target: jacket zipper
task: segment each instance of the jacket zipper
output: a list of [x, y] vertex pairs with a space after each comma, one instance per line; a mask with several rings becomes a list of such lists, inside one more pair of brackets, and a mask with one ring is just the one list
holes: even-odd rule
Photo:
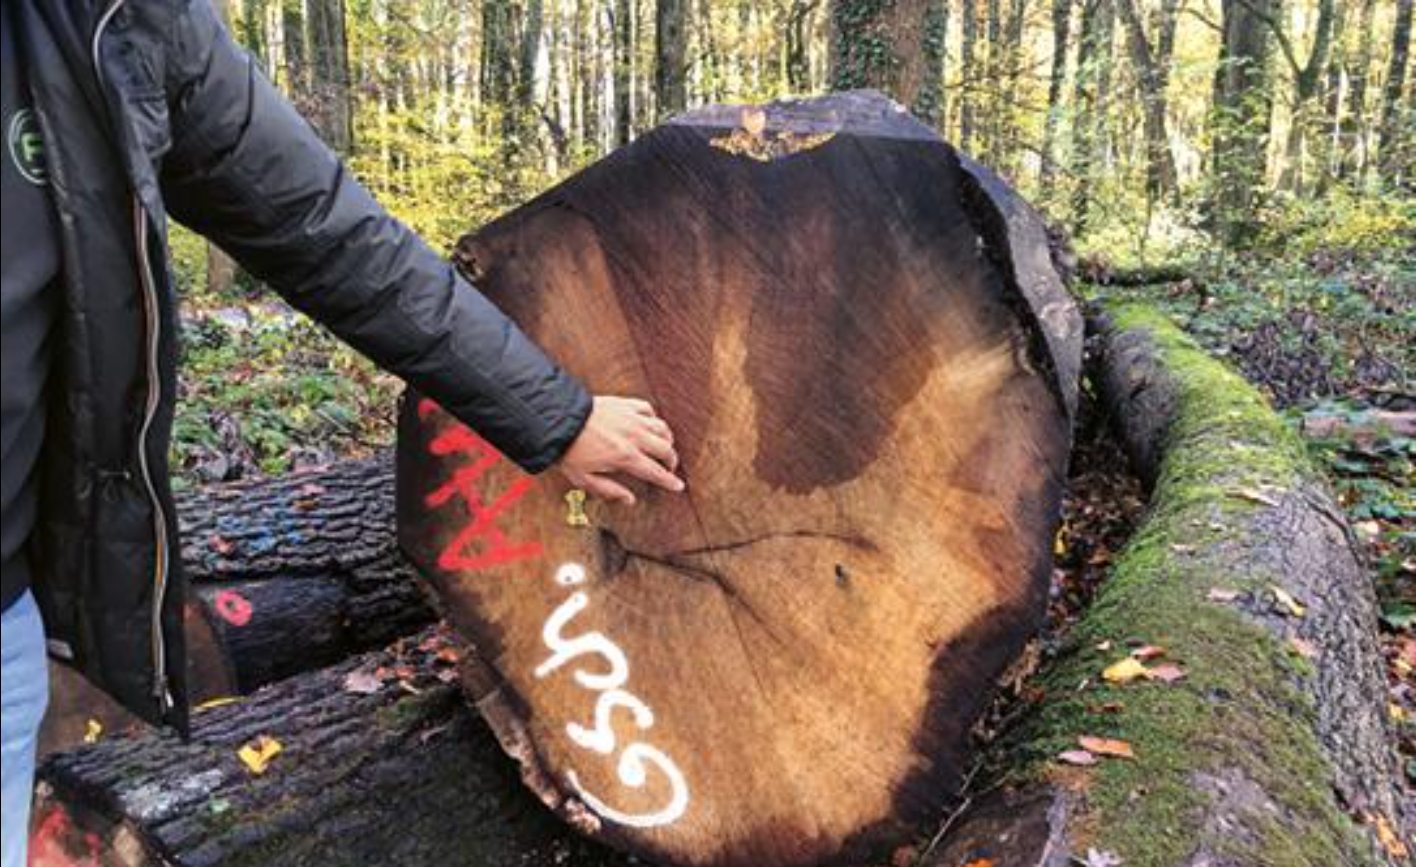
[[[166, 513], [152, 478], [148, 457], [148, 440], [161, 403], [161, 374], [159, 360], [161, 341], [161, 314], [148, 250], [148, 216], [136, 191], [132, 197], [134, 230], [139, 261], [138, 276], [144, 295], [148, 386], [144, 417], [139, 433], [139, 463], [142, 479], [153, 510], [156, 554], [154, 577], [154, 597], [150, 620], [154, 673], [152, 692], [164, 716], [175, 704], [169, 687], [165, 640], [162, 628], [162, 612], [169, 581], [169, 551]], [[95, 72], [101, 86], [106, 87], [100, 55], [100, 44], [104, 31], [125, 0], [113, 0], [101, 17], [94, 31], [91, 48]]]

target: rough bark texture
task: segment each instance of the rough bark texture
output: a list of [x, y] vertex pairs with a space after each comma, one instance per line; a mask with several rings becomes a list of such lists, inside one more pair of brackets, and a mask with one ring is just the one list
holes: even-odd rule
[[[450, 867], [618, 863], [614, 857], [575, 837], [517, 783], [515, 768], [485, 726], [466, 705], [455, 682], [454, 652], [431, 630], [395, 646], [272, 686], [238, 703], [196, 713], [190, 743], [151, 733], [109, 740], [49, 758], [41, 767], [31, 846], [31, 867]], [[272, 738], [282, 746], [259, 775], [242, 762], [237, 751], [263, 738]]]
[[[382, 646], [431, 622], [435, 616], [395, 540], [392, 466], [387, 457], [346, 462], [268, 480], [212, 486], [177, 498], [183, 537], [183, 567], [190, 581], [187, 619], [189, 674], [196, 702], [250, 692], [264, 684], [340, 660], [350, 654]], [[92, 719], [110, 730], [131, 724], [131, 718], [80, 679], [56, 669], [56, 678], [42, 742], [45, 751], [78, 742]]]
[[672, 426], [688, 491], [678, 496], [642, 489], [634, 510], [596, 502], [577, 507], [562, 478], [528, 479], [433, 405], [410, 400], [400, 425], [400, 540], [491, 668], [472, 693], [544, 799], [588, 831], [660, 861], [702, 864], [802, 864], [879, 849], [948, 799], [970, 764], [967, 731], [1041, 615], [1075, 397], [1081, 318], [1054, 271], [1042, 222], [1010, 189], [879, 93], [859, 92], [800, 102], [708, 108], [677, 119], [459, 243], [457, 258], [486, 294], [595, 392], [643, 395]]
[[[1042, 702], [995, 746], [990, 782], [928, 862], [939, 867], [992, 857], [1000, 864], [1057, 867], [1093, 848], [1119, 856], [1127, 867], [1320, 867], [1395, 864], [1412, 816], [1397, 782], [1396, 757], [1380, 698], [1384, 694], [1372, 590], [1343, 518], [1299, 443], [1254, 391], [1157, 314], [1140, 308], [1119, 308], [1095, 320], [1101, 360], [1093, 380], [1138, 473], [1152, 486], [1150, 513], [1060, 653], [1038, 678]], [[1160, 645], [1186, 675], [1177, 682], [1103, 683], [1099, 672], [1127, 654], [1128, 642]], [[1134, 760], [1103, 760], [1094, 768], [1070, 767], [1057, 760], [1082, 734], [1120, 738], [1133, 746]]]

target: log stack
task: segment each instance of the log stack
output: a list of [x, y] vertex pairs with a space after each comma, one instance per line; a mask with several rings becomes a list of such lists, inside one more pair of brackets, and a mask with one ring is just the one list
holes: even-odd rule
[[[196, 589], [191, 622], [207, 636], [208, 697], [188, 745], [149, 731], [53, 754], [42, 770], [36, 865], [200, 865], [622, 863], [623, 856], [581, 839], [571, 828], [639, 858], [680, 865], [784, 865], [883, 860], [894, 845], [939, 818], [974, 763], [969, 732], [1042, 617], [1077, 394], [1082, 323], [1054, 268], [1042, 222], [1004, 183], [878, 94], [854, 93], [763, 107], [712, 107], [680, 117], [459, 243], [456, 261], [480, 287], [594, 392], [645, 396], [675, 428], [688, 494], [641, 491], [635, 509], [584, 502], [553, 475], [528, 479], [432, 402], [410, 395], [399, 423], [396, 528], [403, 555], [391, 549], [387, 464], [372, 463], [189, 499], [184, 557]], [[431, 618], [408, 564], [426, 580], [448, 627], [347, 659], [417, 629]]]

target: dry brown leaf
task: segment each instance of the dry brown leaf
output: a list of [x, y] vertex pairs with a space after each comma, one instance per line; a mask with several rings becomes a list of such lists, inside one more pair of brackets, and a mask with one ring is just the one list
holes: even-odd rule
[[1088, 750], [1079, 749], [1061, 751], [1057, 757], [1059, 761], [1069, 765], [1084, 767], [1094, 766], [1098, 763], [1098, 759], [1096, 755]]
[[1148, 672], [1148, 678], [1166, 683], [1173, 683], [1187, 677], [1186, 673], [1180, 666], [1173, 663], [1165, 663], [1151, 668]]
[[1123, 740], [1086, 735], [1078, 737], [1078, 743], [1083, 749], [1095, 754], [1110, 757], [1132, 759], [1136, 758], [1131, 744]]
[[1398, 860], [1407, 860], [1410, 856], [1410, 850], [1394, 829], [1391, 822], [1384, 814], [1369, 814], [1368, 820], [1374, 825], [1379, 842], [1389, 855]]
[[1135, 659], [1141, 661], [1146, 661], [1166, 655], [1167, 652], [1165, 648], [1157, 645], [1143, 645], [1131, 651], [1131, 656]]

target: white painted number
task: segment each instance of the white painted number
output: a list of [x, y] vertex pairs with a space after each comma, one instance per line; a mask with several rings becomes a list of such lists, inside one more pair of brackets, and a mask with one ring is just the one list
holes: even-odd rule
[[[629, 661], [622, 650], [598, 630], [569, 638], [564, 633], [568, 623], [589, 606], [589, 597], [584, 591], [572, 592], [548, 617], [541, 636], [552, 654], [534, 670], [535, 678], [543, 679], [579, 657], [599, 658], [604, 670], [590, 671], [578, 666], [572, 676], [584, 688], [599, 693], [595, 704], [593, 729], [571, 721], [565, 728], [572, 742], [585, 749], [605, 756], [613, 753], [617, 745], [612, 719], [615, 709], [626, 709], [638, 730], [645, 731], [654, 726], [654, 713], [643, 701], [623, 688], [629, 679]], [[689, 789], [682, 771], [664, 752], [639, 740], [623, 747], [616, 769], [619, 782], [637, 790], [647, 785], [650, 767], [657, 769], [672, 791], [667, 804], [656, 812], [624, 813], [584, 789], [574, 769], [567, 772], [568, 781], [580, 799], [593, 811], [607, 820], [631, 827], [648, 828], [671, 824], [685, 814], [690, 801]], [[556, 571], [555, 580], [560, 586], [575, 587], [586, 580], [585, 568], [579, 563], [565, 563]]]

